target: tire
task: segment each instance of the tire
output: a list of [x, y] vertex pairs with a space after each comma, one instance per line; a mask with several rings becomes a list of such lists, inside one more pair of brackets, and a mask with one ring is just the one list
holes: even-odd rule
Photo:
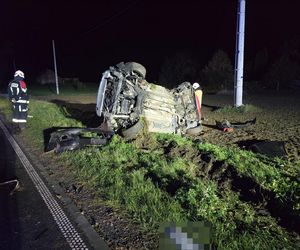
[[125, 139], [132, 140], [130, 139], [135, 139], [137, 136], [142, 130], [144, 126], [143, 122], [140, 119], [138, 122], [129, 128], [125, 130], [122, 131], [122, 135]]
[[186, 134], [191, 135], [197, 135], [201, 133], [203, 129], [202, 125], [198, 125], [200, 126], [197, 126], [193, 128], [186, 130]]
[[131, 72], [132, 72], [136, 73], [143, 78], [145, 78], [146, 74], [146, 70], [144, 66], [138, 63], [134, 62], [127, 62], [124, 67], [126, 71]]

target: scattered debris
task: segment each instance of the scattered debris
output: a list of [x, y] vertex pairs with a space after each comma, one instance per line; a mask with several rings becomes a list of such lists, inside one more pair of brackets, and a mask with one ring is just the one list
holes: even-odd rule
[[249, 145], [249, 150], [254, 151], [252, 152], [263, 154], [270, 157], [283, 157], [287, 156], [287, 152], [286, 151], [284, 142], [280, 141], [260, 141], [262, 142], [255, 143], [250, 146]]

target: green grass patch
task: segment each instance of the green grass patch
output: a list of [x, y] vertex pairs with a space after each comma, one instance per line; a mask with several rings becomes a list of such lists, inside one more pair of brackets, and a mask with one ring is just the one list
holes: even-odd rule
[[[68, 118], [65, 116], [63, 111], [60, 107], [53, 103], [31, 99], [29, 104], [29, 108], [28, 115], [33, 117], [27, 119], [27, 128], [25, 134], [35, 146], [42, 150], [44, 149], [44, 130], [54, 127], [83, 127], [82, 123], [74, 119]], [[7, 116], [7, 120], [11, 120], [12, 116], [12, 107], [10, 102], [6, 99], [0, 98], [0, 110]]]
[[243, 175], [251, 177], [263, 187], [274, 192], [278, 198], [285, 202], [293, 203], [294, 209], [300, 211], [300, 164], [293, 164], [280, 159], [273, 159], [247, 151], [233, 148], [221, 147], [210, 144], [201, 144], [197, 147], [202, 151], [211, 153], [219, 160], [223, 160], [232, 165]]
[[2, 113], [6, 116], [8, 120], [11, 120], [12, 116], [12, 106], [11, 102], [4, 98], [0, 98], [0, 109], [1, 113]]
[[143, 225], [151, 228], [157, 225], [157, 223], [164, 220], [175, 221], [181, 221], [185, 219], [185, 214], [179, 203], [169, 197], [166, 192], [160, 191], [147, 175], [147, 170], [143, 167], [143, 163], [139, 159], [140, 155], [138, 149], [134, 147], [132, 143], [128, 143], [115, 136], [110, 144], [100, 149], [87, 149], [75, 152], [66, 153], [61, 156], [63, 160], [67, 160], [77, 167], [77, 175], [85, 179], [90, 186], [99, 190], [104, 198], [119, 206], [125, 207], [127, 211]]
[[277, 223], [272, 217], [264, 217], [257, 214], [255, 210], [250, 204], [240, 201], [238, 195], [228, 190], [223, 191], [221, 195], [215, 182], [207, 180], [201, 180], [197, 179], [189, 190], [182, 189], [177, 195], [182, 205], [186, 207], [192, 217], [199, 219], [204, 219], [211, 222], [214, 227], [214, 240], [217, 244], [218, 249], [282, 249], [286, 248], [291, 249], [296, 245], [288, 234], [282, 228], [278, 227]]

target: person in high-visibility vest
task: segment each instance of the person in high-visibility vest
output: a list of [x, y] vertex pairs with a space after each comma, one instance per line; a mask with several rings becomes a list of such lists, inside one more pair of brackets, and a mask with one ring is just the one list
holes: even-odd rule
[[21, 130], [25, 128], [25, 125], [27, 121], [27, 117], [29, 98], [27, 92], [27, 87], [25, 82], [24, 81], [25, 76], [23, 72], [19, 70], [17, 70], [14, 75], [14, 79], [13, 80], [9, 82], [8, 89], [8, 95], [13, 107], [13, 115], [12, 122], [17, 125], [17, 128], [21, 129]]
[[199, 83], [195, 82], [192, 86], [194, 90], [195, 98], [197, 109], [199, 121], [201, 121], [203, 115], [202, 112], [202, 97], [203, 93]]

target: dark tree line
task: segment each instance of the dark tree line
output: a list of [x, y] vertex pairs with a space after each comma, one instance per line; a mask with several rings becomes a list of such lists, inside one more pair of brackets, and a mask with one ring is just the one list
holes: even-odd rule
[[[234, 83], [234, 64], [227, 53], [222, 50], [218, 50], [213, 53], [210, 59], [205, 65], [201, 65], [198, 58], [190, 51], [184, 51], [178, 52], [164, 60], [159, 77], [159, 83], [169, 87], [173, 87], [184, 81], [189, 81], [193, 82], [197, 81], [209, 92], [214, 92], [226, 89], [228, 90], [233, 89]], [[289, 88], [292, 82], [300, 81], [300, 51], [299, 53], [300, 44], [296, 38], [284, 44], [279, 52], [270, 54], [266, 47], [258, 51], [253, 58], [247, 58], [247, 54], [245, 55], [244, 74], [244, 85], [246, 89], [256, 88], [271, 89], [280, 89]]]

